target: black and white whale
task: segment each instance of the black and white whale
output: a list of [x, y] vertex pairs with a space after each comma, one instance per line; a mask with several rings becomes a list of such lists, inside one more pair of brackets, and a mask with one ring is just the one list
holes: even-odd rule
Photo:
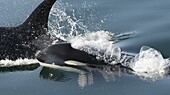
[[[97, 60], [95, 56], [87, 53], [87, 52], [82, 51], [72, 48], [70, 43], [62, 42], [55, 44], [48, 47], [42, 50], [37, 52], [36, 54], [36, 58], [41, 62], [50, 64], [54, 64], [62, 66], [65, 66], [69, 64], [75, 65], [78, 64], [80, 65], [84, 65], [80, 63], [86, 63], [85, 65], [91, 64], [104, 65], [105, 63], [105, 62], [101, 60], [102, 61]], [[77, 63], [75, 64], [74, 63], [75, 63]]]
[[92, 67], [99, 67], [104, 66], [108, 65], [106, 66], [118, 67], [129, 68], [123, 66], [119, 63], [115, 64], [117, 65], [112, 65], [104, 62], [104, 60], [100, 60], [96, 59], [96, 56], [91, 54], [86, 53], [88, 52], [78, 50], [73, 48], [72, 49], [71, 43], [62, 42], [58, 43], [57, 43], [46, 48], [42, 50], [37, 52], [35, 56], [36, 56], [36, 58], [40, 61], [40, 65], [44, 66], [45, 67], [55, 68], [59, 69], [63, 67], [75, 67], [73, 68], [89, 66]]
[[40, 65], [44, 67], [54, 68], [56, 69], [60, 69], [66, 71], [76, 72], [80, 73], [85, 72], [81, 70], [87, 66], [92, 66], [107, 65], [103, 62], [105, 61], [100, 61], [96, 59], [96, 57], [87, 53], [83, 51], [82, 51], [72, 48], [70, 43], [64, 42], [60, 42], [46, 48], [42, 50], [37, 52], [35, 55], [38, 60]]
[[49, 44], [48, 41], [50, 41], [50, 35], [47, 35], [48, 27], [47, 28], [48, 22], [48, 17], [51, 9], [56, 0], [44, 0], [32, 13], [22, 24], [16, 27], [0, 27], [0, 60], [8, 58], [9, 59], [14, 60], [18, 58], [34, 58], [35, 52], [39, 49], [41, 49], [45, 47]]

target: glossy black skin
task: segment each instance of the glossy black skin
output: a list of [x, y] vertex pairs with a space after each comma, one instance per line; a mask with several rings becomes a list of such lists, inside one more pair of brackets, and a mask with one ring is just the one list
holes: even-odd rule
[[34, 58], [36, 51], [45, 47], [49, 44], [50, 40], [50, 35], [47, 35], [48, 27], [47, 28], [48, 23], [48, 19], [49, 13], [52, 7], [56, 0], [44, 0], [32, 13], [26, 20], [24, 23], [16, 27], [0, 27], [0, 60], [8, 58], [9, 59], [14, 60], [18, 58]]
[[63, 42], [59, 42], [61, 43], [58, 43], [54, 45], [52, 45], [48, 47], [41, 51], [37, 52], [36, 57], [40, 62], [44, 62], [49, 64], [53, 64], [54, 63], [58, 65], [65, 65], [64, 61], [71, 60], [78, 61], [84, 63], [93, 65], [92, 64], [102, 65], [106, 65], [107, 64], [103, 61], [100, 61], [96, 59], [96, 56], [89, 54], [83, 51], [82, 51], [72, 48], [70, 43]]

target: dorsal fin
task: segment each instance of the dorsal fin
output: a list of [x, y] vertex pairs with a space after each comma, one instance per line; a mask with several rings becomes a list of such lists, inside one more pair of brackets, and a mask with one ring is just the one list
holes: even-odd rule
[[0, 59], [4, 59], [8, 58], [9, 59], [14, 60], [18, 58], [33, 58], [35, 53], [38, 49], [41, 49], [49, 45], [50, 41], [50, 35], [46, 35], [48, 31], [47, 29], [48, 23], [48, 17], [51, 9], [56, 0], [44, 0], [32, 13], [26, 20], [24, 23], [16, 27], [0, 27]]
[[[47, 29], [48, 25], [48, 19], [49, 13], [51, 9], [51, 8], [55, 2], [57, 0], [44, 0], [32, 13], [26, 20], [22, 25], [18, 26], [18, 28], [23, 28], [29, 30], [38, 30]], [[42, 31], [41, 32], [45, 32], [43, 31]], [[37, 31], [39, 32], [41, 31]]]

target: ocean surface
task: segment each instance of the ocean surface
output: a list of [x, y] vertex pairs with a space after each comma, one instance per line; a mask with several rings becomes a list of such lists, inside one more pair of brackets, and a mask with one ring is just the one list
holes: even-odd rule
[[[18, 58], [15, 62], [9, 59], [4, 60], [0, 60], [0, 95], [168, 95], [170, 92], [170, 80], [169, 73], [170, 59], [169, 61], [170, 53], [170, 5], [170, 1], [166, 0], [58, 0], [52, 8], [49, 18], [49, 33], [55, 37], [65, 40], [71, 43], [74, 48], [86, 51], [91, 54], [95, 54], [99, 58], [106, 61], [107, 63], [114, 64], [115, 62], [109, 60], [110, 56], [116, 56], [117, 60], [127, 67], [133, 69], [133, 71], [122, 68], [112, 68], [108, 67], [98, 68], [87, 68], [86, 72], [74, 72], [42, 67], [34, 63], [38, 63], [36, 59], [22, 59]], [[22, 24], [31, 13], [43, 0], [0, 0], [0, 27], [13, 27]], [[125, 53], [124, 59], [120, 57], [120, 53]], [[134, 55], [129, 60], [128, 55]]]

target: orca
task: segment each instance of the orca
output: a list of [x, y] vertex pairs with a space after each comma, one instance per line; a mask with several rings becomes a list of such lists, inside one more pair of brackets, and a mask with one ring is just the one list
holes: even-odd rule
[[102, 65], [110, 65], [106, 63], [105, 64], [104, 60], [97, 60], [95, 55], [89, 54], [87, 52], [78, 50], [73, 48], [72, 49], [71, 43], [64, 42], [60, 42], [60, 43], [55, 44], [48, 47], [42, 50], [37, 52], [35, 55], [38, 61], [42, 62], [43, 63], [48, 63], [46, 64], [40, 64], [43, 65], [46, 67], [48, 67], [49, 63], [50, 64], [54, 65], [52, 66], [49, 67], [53, 67], [55, 65], [64, 66], [69, 66], [67, 65], [74, 66], [85, 66]]
[[72, 48], [70, 43], [65, 42], [61, 42], [56, 44], [55, 44], [48, 47], [40, 51], [38, 51], [35, 55], [37, 59], [41, 62], [50, 64], [54, 64], [62, 66], [69, 65], [67, 64], [72, 65], [78, 65], [76, 64], [83, 66], [84, 66], [84, 62], [85, 64], [85, 65], [89, 63], [92, 64], [96, 64], [101, 65], [105, 64], [105, 62], [101, 60], [100, 61], [96, 59], [96, 56], [89, 54], [86, 52], [82, 51]]
[[0, 27], [0, 60], [5, 59], [7, 58], [11, 60], [15, 60], [18, 58], [34, 58], [35, 56], [36, 51], [45, 47], [50, 43], [50, 36], [51, 35], [47, 34], [48, 30], [48, 17], [51, 9], [56, 0], [44, 0], [32, 13], [22, 24], [16, 27]]
[[[35, 55], [35, 56], [39, 62], [40, 65], [44, 67], [52, 68], [57, 69], [68, 71], [79, 71], [84, 72], [85, 69], [90, 67], [93, 68], [98, 68], [105, 69], [105, 67], [108, 67], [112, 69], [118, 68], [127, 69], [131, 71], [134, 71], [131, 68], [124, 66], [120, 63], [118, 61], [118, 63], [113, 65], [108, 63], [104, 62], [104, 60], [98, 60], [95, 55], [89, 54], [87, 52], [79, 50], [72, 48], [71, 43], [65, 42], [60, 42], [53, 45], [49, 46], [42, 50], [37, 52]], [[124, 52], [123, 54], [122, 52], [122, 57], [125, 56]], [[125, 55], [131, 57], [132, 59], [132, 55]], [[124, 60], [127, 61], [129, 60]], [[113, 59], [114, 61], [114, 58]]]

